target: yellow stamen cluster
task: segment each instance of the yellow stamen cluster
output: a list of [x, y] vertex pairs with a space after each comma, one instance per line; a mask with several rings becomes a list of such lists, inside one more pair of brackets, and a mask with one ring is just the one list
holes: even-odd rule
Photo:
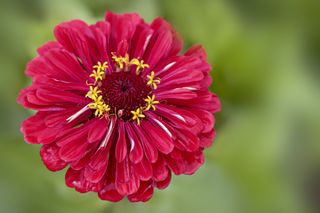
[[130, 64], [135, 65], [136, 65], [136, 74], [139, 75], [141, 71], [142, 70], [146, 68], [149, 68], [149, 65], [144, 63], [144, 61], [142, 60], [136, 59], [138, 58], [133, 58], [130, 62]]
[[136, 66], [136, 74], [139, 75], [141, 71], [145, 69], [150, 67], [149, 64], [144, 63], [144, 60], [141, 60], [137, 58], [132, 58], [130, 61], [129, 56], [126, 52], [125, 56], [118, 56], [114, 53], [110, 53], [112, 54], [112, 58], [116, 63], [119, 68], [119, 71], [125, 68], [129, 68], [129, 66], [134, 65]]
[[155, 75], [154, 71], [152, 71], [150, 75], [147, 75], [148, 80], [149, 79], [147, 83], [147, 85], [151, 86], [154, 90], [157, 89], [157, 84], [160, 84], [160, 78], [155, 78], [154, 74]]
[[136, 120], [138, 125], [140, 125], [140, 120], [141, 118], [145, 118], [145, 115], [142, 113], [145, 111], [147, 111], [151, 109], [156, 110], [155, 104], [159, 104], [159, 101], [155, 100], [155, 96], [154, 93], [151, 97], [149, 96], [148, 95], [146, 99], [143, 100], [146, 102], [146, 106], [137, 108], [135, 111], [131, 111], [131, 112], [133, 115], [132, 120]]
[[94, 112], [95, 116], [96, 116], [100, 117], [109, 111], [110, 111], [110, 107], [104, 103], [103, 97], [100, 94], [98, 97], [93, 97], [92, 100], [94, 101], [87, 106], [91, 109], [95, 109], [95, 114]]
[[[144, 107], [137, 108], [135, 111], [131, 111], [131, 112], [133, 115], [132, 120], [136, 120], [138, 125], [140, 125], [140, 118], [144, 118], [146, 116], [142, 113], [145, 111], [147, 111], [151, 109], [156, 110], [156, 106], [155, 105], [160, 103], [159, 101], [155, 100], [155, 96], [153, 93], [152, 96], [147, 96], [147, 98], [143, 100], [147, 103], [146, 104]], [[148, 80], [147, 83], [148, 86], [151, 86], [152, 89], [155, 90], [157, 89], [157, 85], [160, 84], [160, 78], [155, 78], [155, 74], [153, 70], [150, 74], [151, 75], [147, 75]], [[143, 60], [140, 61], [134, 61], [133, 65], [134, 64], [137, 65], [137, 66], [138, 71], [140, 68], [138, 68], [139, 67], [143, 68], [146, 67], [144, 63], [143, 65]], [[146, 66], [149, 68], [149, 65]]]
[[98, 97], [101, 92], [97, 86], [93, 87], [94, 86], [90, 86], [90, 90], [87, 92], [86, 97], [88, 97], [92, 99], [95, 97]]
[[147, 105], [146, 106], [145, 111], [150, 110], [151, 107], [153, 110], [156, 110], [155, 104], [160, 104], [158, 103], [160, 102], [155, 100], [155, 96], [153, 93], [152, 97], [148, 96], [147, 97], [147, 98], [143, 100], [145, 100]]
[[119, 67], [120, 71], [121, 70], [125, 67], [123, 66], [128, 66], [130, 62], [129, 59], [129, 55], [127, 54], [126, 53], [124, 57], [120, 56], [119, 57], [117, 56], [113, 53], [111, 53], [112, 55], [112, 59], [116, 62]]
[[142, 109], [141, 108], [137, 108], [135, 111], [131, 111], [131, 112], [133, 115], [132, 120], [137, 120], [137, 124], [140, 125], [140, 118], [145, 118], [145, 114], [144, 116]]
[[[106, 113], [110, 111], [110, 107], [106, 104], [105, 103], [101, 94], [103, 92], [98, 88], [100, 87], [96, 86], [90, 85], [89, 90], [85, 96], [89, 98], [93, 101], [87, 106], [91, 109], [95, 109], [95, 116], [100, 117], [104, 115]], [[96, 84], [104, 78], [106, 69], [108, 68], [107, 62], [102, 63], [98, 62], [97, 64], [93, 66], [93, 73], [89, 76], [95, 79], [95, 84]]]
[[96, 64], [98, 65], [94, 65], [93, 68], [94, 69], [92, 74], [90, 74], [90, 77], [92, 77], [95, 79], [95, 83], [96, 82], [103, 79], [103, 78], [105, 74], [105, 72], [108, 67], [108, 62], [104, 62], [103, 65], [100, 61]]

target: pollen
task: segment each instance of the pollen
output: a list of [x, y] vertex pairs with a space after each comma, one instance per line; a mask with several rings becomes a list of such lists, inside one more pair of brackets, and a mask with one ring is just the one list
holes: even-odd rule
[[90, 99], [96, 98], [98, 97], [100, 93], [102, 93], [101, 89], [100, 91], [99, 88], [97, 86], [93, 87], [94, 86], [90, 86], [90, 89], [87, 93], [85, 97], [87, 97], [92, 98]]
[[129, 59], [129, 55], [126, 53], [124, 57], [120, 56], [116, 56], [114, 53], [110, 53], [112, 54], [112, 59], [115, 61], [121, 71], [124, 67], [124, 66], [128, 66], [130, 63]]
[[155, 78], [154, 74], [155, 75], [154, 71], [152, 71], [150, 75], [147, 75], [148, 80], [147, 85], [152, 87], [154, 90], [157, 89], [157, 84], [160, 84], [160, 78]]
[[160, 102], [155, 100], [155, 96], [153, 93], [152, 97], [149, 96], [145, 99], [143, 100], [145, 100], [147, 104], [145, 109], [143, 110], [147, 111], [150, 110], [151, 107], [153, 110], [156, 110], [155, 104], [160, 104], [158, 103]]
[[130, 62], [131, 65], [136, 65], [136, 74], [139, 75], [142, 69], [143, 71], [145, 68], [149, 68], [149, 65], [144, 63], [144, 61], [142, 60], [136, 59], [138, 58], [133, 58]]
[[108, 62], [104, 62], [103, 65], [99, 60], [97, 64], [93, 66], [93, 68], [98, 70], [99, 71], [105, 71], [108, 67], [107, 63], [108, 65]]
[[93, 73], [88, 76], [95, 78], [95, 82], [100, 81], [98, 80], [103, 80], [103, 77], [107, 68], [108, 68], [108, 62], [101, 63], [100, 61], [95, 65], [93, 67]]
[[145, 118], [145, 116], [142, 111], [141, 108], [137, 108], [135, 111], [131, 111], [131, 112], [133, 115], [132, 120], [136, 120], [138, 125], [140, 125], [140, 118]]
[[87, 106], [91, 109], [94, 109], [95, 111], [94, 115], [99, 117], [103, 116], [106, 113], [110, 111], [110, 107], [104, 103], [103, 97], [101, 95], [97, 97], [94, 97], [93, 95], [92, 100], [94, 101]]

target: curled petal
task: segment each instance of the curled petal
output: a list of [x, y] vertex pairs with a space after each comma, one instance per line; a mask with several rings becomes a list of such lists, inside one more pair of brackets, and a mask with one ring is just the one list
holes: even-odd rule
[[44, 163], [49, 170], [54, 171], [58, 171], [64, 169], [67, 165], [67, 163], [61, 159], [60, 158], [58, 152], [59, 154], [59, 148], [57, 145], [53, 143], [54, 144], [43, 145], [40, 151], [41, 158]]

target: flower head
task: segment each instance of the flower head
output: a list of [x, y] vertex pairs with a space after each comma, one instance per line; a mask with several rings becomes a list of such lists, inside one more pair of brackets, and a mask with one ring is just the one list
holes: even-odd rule
[[55, 28], [54, 33], [57, 40], [49, 42], [38, 49], [39, 55], [27, 64], [26, 74], [34, 79], [32, 85], [22, 90], [17, 101], [26, 108], [37, 110], [36, 114], [24, 121], [21, 128], [26, 143], [43, 145], [40, 152], [42, 160], [50, 171], [59, 171], [68, 166], [66, 174], [66, 184], [80, 192], [96, 192], [102, 200], [118, 201], [126, 197], [131, 201], [146, 201], [152, 197], [154, 188], [163, 189], [169, 185], [172, 174], [193, 174], [204, 162], [203, 150], [211, 145], [215, 134], [213, 114], [221, 109], [218, 97], [207, 90], [211, 83], [210, 66], [207, 62], [204, 49], [199, 46], [192, 47], [183, 54], [179, 54], [182, 48], [182, 42], [170, 25], [161, 18], [155, 19], [151, 24], [147, 24], [136, 14], [117, 15], [109, 12], [103, 20], [91, 26], [79, 20], [62, 23]]

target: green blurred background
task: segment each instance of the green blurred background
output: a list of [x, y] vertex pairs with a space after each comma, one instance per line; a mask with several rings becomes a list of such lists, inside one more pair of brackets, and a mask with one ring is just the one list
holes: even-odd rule
[[[39, 212], [56, 213], [86, 213], [155, 212], [250, 213], [291, 213], [320, 212], [320, 50], [320, 0], [313, 0], [154, 0], [0, 0], [0, 101], [0, 213], [35, 213]], [[106, 9], [116, 12], [137, 12], [149, 22], [157, 16], [162, 16], [170, 22], [184, 38], [186, 47], [197, 42], [203, 44], [207, 51], [209, 60], [213, 67], [214, 84], [211, 89], [218, 94], [222, 102], [222, 110], [217, 116], [217, 137], [212, 147], [206, 151], [206, 163], [195, 175], [174, 177], [170, 186], [164, 191], [156, 191], [152, 200], [147, 203], [138, 203], [132, 204], [126, 201], [115, 204], [98, 200], [94, 194], [80, 194], [64, 185], [64, 171], [56, 173], [49, 172], [41, 162], [39, 155], [39, 146], [26, 145], [19, 130], [20, 122], [32, 114], [16, 104], [15, 100], [19, 90], [30, 83], [23, 73], [28, 60], [34, 57], [36, 48], [53, 37], [52, 33], [53, 27], [62, 21], [79, 18], [91, 23], [102, 18]]]

